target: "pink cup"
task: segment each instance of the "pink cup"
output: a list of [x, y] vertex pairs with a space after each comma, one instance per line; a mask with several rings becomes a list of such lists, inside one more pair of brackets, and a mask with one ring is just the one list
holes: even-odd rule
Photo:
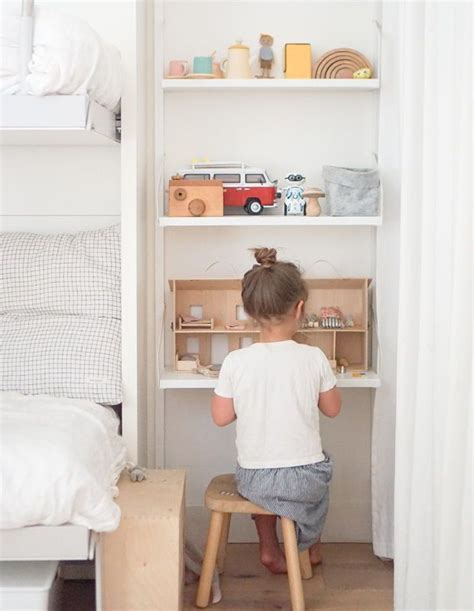
[[169, 72], [168, 77], [182, 77], [186, 76], [189, 72], [189, 64], [187, 61], [179, 60], [171, 60], [169, 63]]

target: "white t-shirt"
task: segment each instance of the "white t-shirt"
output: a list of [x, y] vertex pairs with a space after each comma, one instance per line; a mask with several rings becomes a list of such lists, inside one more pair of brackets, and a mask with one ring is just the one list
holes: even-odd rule
[[233, 399], [237, 420], [237, 439], [238, 463], [243, 468], [274, 468], [304, 465], [324, 460], [319, 430], [319, 412], [317, 405], [319, 393], [328, 391], [336, 385], [336, 380], [325, 354], [318, 348], [289, 340], [269, 343], [255, 343], [246, 348], [232, 351], [223, 362], [215, 392], [219, 396]]

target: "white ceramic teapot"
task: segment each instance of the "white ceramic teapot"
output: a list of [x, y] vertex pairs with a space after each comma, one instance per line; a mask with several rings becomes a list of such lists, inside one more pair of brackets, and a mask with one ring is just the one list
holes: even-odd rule
[[251, 65], [250, 50], [248, 46], [244, 45], [241, 41], [237, 41], [234, 45], [230, 46], [228, 50], [228, 58], [223, 61], [222, 68], [226, 78], [233, 79], [248, 79], [253, 77], [251, 70]]

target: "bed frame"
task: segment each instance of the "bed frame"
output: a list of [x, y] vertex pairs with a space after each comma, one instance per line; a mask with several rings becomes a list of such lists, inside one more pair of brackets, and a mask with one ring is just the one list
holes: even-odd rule
[[[62, 526], [46, 526], [40, 525], [8, 530], [0, 530], [0, 561], [43, 561], [94, 560], [96, 565], [96, 609], [100, 611], [102, 607], [100, 593], [101, 583], [98, 562], [98, 547], [100, 540], [99, 534], [82, 526], [67, 524]], [[20, 27], [21, 36], [20, 47], [20, 71], [22, 86], [20, 95], [4, 96], [12, 100], [3, 100], [2, 109], [2, 128], [10, 129], [4, 122], [12, 114], [8, 112], [9, 107], [16, 112], [18, 118], [18, 100], [22, 98], [27, 106], [34, 107], [35, 102], [43, 103], [44, 99], [37, 100], [30, 96], [26, 96], [26, 78], [28, 74], [28, 64], [32, 56], [34, 0], [22, 0]], [[73, 98], [77, 106], [77, 100], [82, 96], [47, 96], [51, 98], [61, 97], [63, 101], [67, 103], [67, 98]], [[24, 115], [28, 116], [28, 108], [25, 107]], [[23, 124], [20, 128], [29, 128]]]
[[[154, 160], [154, 152], [149, 147], [155, 135], [145, 119], [154, 117], [154, 53], [146, 46], [153, 38], [153, 28], [147, 26], [156, 22], [154, 3], [134, 1], [120, 4], [120, 23], [127, 23], [126, 35], [121, 40], [120, 46], [124, 71], [127, 77], [121, 104], [127, 131], [126, 141], [121, 143], [118, 153], [120, 160], [120, 209], [111, 221], [107, 211], [97, 217], [92, 212], [84, 216], [79, 209], [50, 212], [45, 206], [24, 216], [15, 216], [15, 212], [0, 215], [3, 231], [44, 231], [51, 232], [89, 229], [103, 223], [120, 220], [122, 224], [122, 376], [124, 389], [123, 434], [127, 447], [129, 461], [155, 464], [155, 444], [153, 436], [147, 437], [146, 423], [150, 423], [148, 430], [154, 430], [154, 409], [147, 410], [147, 400], [153, 402], [155, 395], [155, 367], [153, 339], [154, 333], [154, 286], [152, 260], [155, 246], [155, 211], [153, 173], [147, 174], [147, 189], [143, 188], [146, 165]], [[22, 560], [94, 560], [96, 568], [96, 609], [102, 610], [100, 594], [101, 577], [100, 560], [103, 536], [83, 528], [67, 525], [59, 527], [35, 526], [0, 532], [0, 561], [9, 559]], [[31, 57], [34, 1], [23, 0], [21, 16], [22, 46], [22, 80], [26, 79], [28, 63]], [[84, 142], [78, 138], [83, 134], [88, 146], [113, 142], [84, 129], [80, 130], [77, 138], [64, 138], [65, 129], [57, 129], [57, 136], [42, 140], [41, 144], [73, 147]], [[19, 130], [15, 130], [6, 144], [21, 145]], [[31, 138], [25, 144], [30, 147], [39, 144], [38, 139]], [[25, 139], [36, 130], [27, 128], [23, 133]], [[7, 130], [2, 129], [0, 112], [0, 141]], [[142, 262], [150, 259], [150, 273]], [[138, 375], [138, 371], [146, 373], [146, 379]], [[23, 97], [21, 93], [15, 96], [17, 100]], [[74, 96], [60, 96], [65, 100]], [[107, 9], [100, 8], [101, 15]], [[141, 316], [143, 309], [147, 315]]]

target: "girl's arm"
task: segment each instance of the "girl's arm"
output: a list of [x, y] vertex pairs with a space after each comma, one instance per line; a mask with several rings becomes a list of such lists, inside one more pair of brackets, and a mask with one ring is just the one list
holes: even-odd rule
[[211, 408], [212, 417], [215, 424], [220, 427], [225, 426], [236, 420], [237, 417], [234, 410], [233, 399], [224, 397], [214, 394], [212, 401]]
[[332, 418], [336, 417], [339, 413], [341, 409], [341, 397], [338, 389], [335, 387], [330, 390], [319, 394], [318, 402], [318, 406], [321, 412], [328, 417]]

